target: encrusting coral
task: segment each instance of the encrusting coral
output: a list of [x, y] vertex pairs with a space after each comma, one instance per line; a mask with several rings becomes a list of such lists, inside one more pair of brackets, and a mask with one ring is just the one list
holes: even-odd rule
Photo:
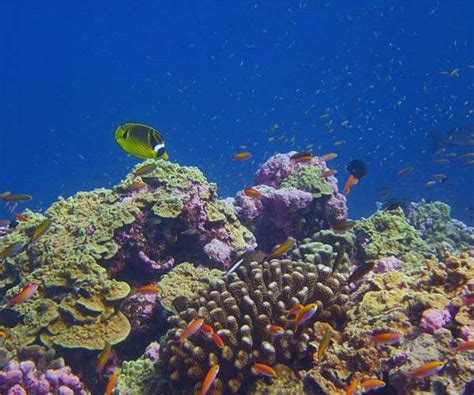
[[316, 157], [305, 163], [301, 163], [291, 159], [293, 153], [277, 154], [268, 159], [256, 172], [254, 188], [262, 195], [257, 198], [246, 195], [245, 192], [238, 192], [235, 198], [231, 203], [240, 220], [253, 231], [259, 243], [259, 248], [268, 249], [290, 236], [298, 238], [307, 236], [325, 227], [330, 223], [343, 221], [347, 216], [346, 196], [338, 192], [337, 179], [331, 175], [327, 176], [323, 174], [329, 170], [324, 161]]
[[426, 241], [429, 245], [434, 246], [438, 254], [451, 253], [458, 253], [469, 246], [474, 246], [474, 228], [466, 226], [465, 224], [458, 220], [451, 218], [451, 207], [448, 205], [439, 201], [429, 202], [422, 200], [417, 203], [411, 203], [408, 207], [408, 212], [407, 217], [411, 225], [416, 228], [421, 238]]
[[[132, 329], [129, 321], [121, 310], [122, 302], [129, 294], [132, 286], [146, 284], [158, 278], [175, 264], [192, 257], [194, 263], [226, 267], [240, 250], [253, 249], [253, 235], [241, 224], [231, 209], [217, 198], [216, 186], [208, 182], [199, 170], [160, 160], [153, 171], [141, 176], [135, 174], [143, 165], [138, 165], [114, 190], [100, 189], [90, 192], [81, 192], [67, 199], [60, 198], [43, 215], [27, 211], [29, 221], [23, 221], [9, 234], [1, 238], [0, 250], [17, 241], [24, 242], [25, 248], [15, 256], [4, 259], [0, 276], [7, 299], [18, 293], [26, 283], [38, 284], [38, 289], [29, 301], [9, 308], [11, 319], [0, 321], [0, 329], [9, 329], [4, 345], [9, 352], [39, 340], [45, 345], [94, 350], [101, 350], [106, 343], [117, 344], [126, 339]], [[43, 235], [31, 243], [30, 238], [34, 230], [46, 217], [53, 223]], [[147, 328], [135, 314], [134, 329]], [[227, 260], [222, 260], [222, 249], [227, 253]], [[150, 316], [145, 313], [144, 321]], [[111, 277], [128, 281], [118, 281]]]
[[[254, 262], [247, 267], [240, 266], [236, 272], [211, 283], [207, 290], [199, 290], [194, 298], [184, 310], [169, 318], [169, 323], [172, 327], [167, 334], [161, 357], [162, 368], [170, 373], [172, 388], [190, 391], [199, 387], [209, 367], [216, 364], [220, 364], [221, 370], [216, 382], [216, 388], [222, 388], [224, 392], [237, 393], [243, 386], [253, 382], [255, 378], [250, 367], [256, 363], [266, 363], [272, 365], [279, 363], [294, 364], [308, 358], [307, 346], [312, 334], [311, 324], [305, 325], [295, 330], [295, 324], [287, 319], [287, 310], [296, 304], [318, 303], [318, 310], [315, 316], [316, 320], [334, 321], [343, 317], [347, 290], [345, 283], [345, 277], [337, 273], [332, 274], [327, 266], [308, 263], [295, 263], [289, 260], [273, 260], [262, 264]], [[202, 317], [224, 341], [222, 349], [201, 335], [197, 334], [181, 343], [179, 339], [183, 331], [190, 322], [197, 317]], [[267, 331], [267, 327], [274, 324], [284, 327], [284, 333], [276, 337]]]

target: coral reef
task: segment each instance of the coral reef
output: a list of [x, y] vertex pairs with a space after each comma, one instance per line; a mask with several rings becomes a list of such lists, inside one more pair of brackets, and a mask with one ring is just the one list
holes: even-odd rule
[[11, 360], [0, 370], [0, 393], [7, 395], [22, 395], [33, 394], [44, 395], [49, 394], [72, 395], [85, 395], [89, 394], [79, 378], [71, 372], [71, 368], [65, 365], [64, 361], [62, 358], [51, 360], [51, 353], [47, 354], [44, 350], [36, 349], [33, 353], [30, 348], [19, 352], [19, 357]]
[[378, 211], [368, 218], [359, 219], [354, 229], [357, 238], [358, 248], [362, 260], [374, 260], [382, 257], [397, 256], [410, 251], [429, 252], [430, 248], [419, 236], [415, 228], [410, 225], [406, 219], [402, 208], [392, 210], [384, 210]]
[[220, 270], [201, 267], [197, 268], [190, 263], [185, 262], [178, 265], [161, 278], [159, 283], [160, 291], [160, 300], [163, 307], [172, 312], [176, 312], [177, 308], [185, 306], [192, 298], [198, 289], [207, 289], [208, 283], [223, 276], [224, 272]]
[[291, 160], [291, 152], [287, 154], [278, 154], [271, 157], [257, 170], [255, 178], [255, 188], [263, 195], [258, 198], [248, 196], [243, 192], [238, 192], [232, 204], [240, 220], [252, 230], [258, 241], [260, 248], [269, 249], [289, 236], [299, 238], [309, 235], [321, 229], [327, 224], [342, 221], [347, 217], [347, 208], [345, 196], [337, 192], [337, 179], [333, 176], [325, 176], [324, 172], [328, 170], [325, 162], [316, 157], [309, 162], [299, 163]]
[[[402, 258], [393, 268], [369, 275], [364, 282], [351, 295], [345, 325], [339, 332], [322, 360], [315, 360], [315, 367], [306, 374], [306, 378], [314, 384], [318, 390], [332, 394], [342, 394], [351, 377], [361, 380], [368, 377], [386, 378], [387, 385], [393, 386], [401, 393], [451, 393], [462, 394], [467, 384], [474, 376], [474, 369], [468, 353], [454, 353], [451, 349], [464, 338], [463, 328], [474, 323], [473, 318], [474, 311], [470, 305], [463, 313], [462, 296], [465, 284], [458, 284], [457, 289], [448, 283], [440, 284], [440, 278], [446, 278], [454, 271], [462, 275], [471, 275], [474, 268], [474, 260], [465, 255], [460, 258], [456, 267], [450, 267], [432, 258], [426, 259], [413, 270], [412, 263], [413, 256], [397, 254]], [[407, 373], [431, 360], [444, 360], [449, 362], [441, 373], [420, 379], [411, 379]], [[371, 336], [386, 331], [399, 333], [404, 336], [400, 341], [390, 344], [377, 344]], [[322, 323], [315, 323], [315, 338], [323, 332]], [[408, 267], [412, 269], [408, 275]]]
[[[244, 384], [252, 383], [255, 379], [251, 371], [251, 366], [256, 363], [266, 363], [272, 365], [279, 363], [294, 364], [298, 361], [308, 360], [307, 344], [313, 332], [310, 325], [295, 329], [294, 324], [287, 319], [286, 312], [289, 308], [298, 303], [304, 304], [317, 303], [319, 308], [315, 316], [315, 320], [338, 320], [343, 316], [347, 287], [343, 285], [346, 279], [338, 273], [332, 274], [327, 266], [310, 263], [295, 263], [289, 260], [272, 260], [261, 265], [255, 262], [246, 267], [240, 266], [237, 271], [210, 284], [207, 290], [200, 289], [186, 309], [169, 318], [171, 329], [167, 334], [161, 357], [162, 367], [169, 372], [173, 387], [189, 391], [200, 386], [206, 372], [211, 365], [219, 364], [221, 368], [216, 386], [232, 393], [238, 392]], [[223, 339], [225, 344], [222, 349], [202, 336], [196, 335], [181, 344], [178, 340], [184, 329], [197, 316], [204, 318]], [[265, 330], [270, 324], [281, 325], [285, 332], [276, 338]]]
[[408, 208], [408, 212], [407, 217], [411, 225], [416, 228], [421, 238], [426, 241], [429, 245], [434, 246], [439, 255], [446, 253], [458, 253], [470, 246], [474, 246], [474, 228], [467, 226], [460, 221], [451, 218], [451, 207], [448, 205], [439, 201], [429, 202], [422, 200], [417, 203], [411, 203]]
[[[102, 349], [106, 342], [116, 344], [126, 339], [132, 328], [121, 308], [130, 316], [133, 309], [133, 330], [146, 330], [152, 301], [145, 306], [141, 296], [133, 296], [121, 303], [130, 293], [130, 286], [148, 283], [187, 257], [192, 257], [194, 263], [226, 267], [238, 251], [253, 247], [254, 237], [239, 221], [231, 209], [217, 199], [216, 186], [209, 183], [198, 169], [179, 165], [159, 160], [153, 172], [137, 177], [135, 168], [114, 190], [100, 189], [90, 192], [81, 192], [67, 199], [60, 198], [42, 215], [27, 211], [30, 221], [22, 221], [13, 232], [1, 238], [0, 250], [17, 241], [24, 242], [27, 247], [14, 257], [6, 258], [0, 272], [0, 282], [7, 290], [7, 299], [15, 294], [29, 281], [40, 286], [32, 299], [10, 309], [16, 314], [8, 323], [9, 335], [3, 346], [9, 351], [32, 343], [39, 337], [44, 345], [95, 350]], [[53, 222], [45, 234], [33, 243], [29, 242], [32, 232], [47, 217]], [[111, 276], [128, 281], [117, 281]], [[0, 330], [5, 328], [0, 321]]]

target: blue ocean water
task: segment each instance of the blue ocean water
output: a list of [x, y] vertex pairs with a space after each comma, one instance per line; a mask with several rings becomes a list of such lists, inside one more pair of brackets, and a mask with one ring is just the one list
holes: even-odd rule
[[[414, 200], [425, 198], [445, 201], [452, 206], [454, 216], [473, 225], [473, 170], [466, 159], [449, 157], [449, 163], [436, 163], [433, 159], [446, 157], [435, 153], [429, 132], [445, 133], [453, 127], [474, 127], [473, 87], [474, 63], [473, 28], [474, 6], [471, 0], [367, 1], [198, 1], [141, 1], [21, 2], [6, 0], [0, 1], [0, 123], [0, 189], [33, 194], [34, 200], [24, 207], [45, 209], [60, 195], [69, 196], [79, 191], [115, 185], [138, 160], [125, 154], [112, 138], [116, 126], [129, 120], [152, 125], [164, 134], [172, 161], [200, 167], [209, 179], [217, 183], [222, 197], [234, 195], [237, 190], [252, 183], [252, 177], [259, 164], [274, 153], [311, 148], [314, 154], [337, 152], [339, 157], [332, 162], [342, 183], [346, 176], [345, 165], [355, 157], [368, 163], [369, 173], [349, 196], [351, 218], [373, 213], [379, 187], [391, 187], [391, 196]], [[252, 161], [234, 162], [230, 156], [244, 145], [253, 153]], [[448, 181], [429, 187], [423, 187], [436, 172], [448, 175]], [[414, 166], [414, 172], [400, 177], [397, 172], [405, 166]], [[473, 147], [448, 150], [458, 155], [474, 151]]]

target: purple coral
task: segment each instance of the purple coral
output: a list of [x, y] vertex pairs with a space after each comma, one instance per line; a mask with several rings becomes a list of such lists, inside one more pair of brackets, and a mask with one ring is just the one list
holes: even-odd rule
[[277, 188], [291, 173], [298, 165], [294, 162], [291, 161], [290, 155], [286, 154], [276, 154], [267, 160], [258, 170], [255, 177], [255, 184], [262, 184]]
[[422, 317], [420, 321], [420, 329], [424, 332], [432, 333], [441, 328], [451, 321], [452, 317], [448, 309], [446, 308], [442, 310], [435, 308], [429, 308], [423, 312]]
[[86, 390], [78, 377], [72, 373], [70, 367], [65, 366], [55, 369], [49, 369], [43, 371], [32, 361], [19, 361], [15, 359], [9, 362], [0, 372], [0, 387], [1, 393], [8, 395], [28, 394], [47, 395], [53, 393], [65, 395], [86, 395]]
[[129, 320], [132, 328], [132, 332], [136, 332], [143, 333], [149, 330], [153, 325], [159, 309], [159, 305], [157, 302], [158, 294], [154, 293], [141, 293], [139, 294], [134, 294], [128, 297], [122, 304], [122, 310]]
[[393, 256], [388, 256], [390, 257], [385, 257], [378, 260], [373, 270], [373, 272], [378, 273], [384, 273], [393, 270], [397, 270], [401, 268], [402, 266], [402, 261]]
[[327, 219], [330, 223], [334, 223], [341, 222], [347, 219], [348, 214], [347, 199], [343, 194], [339, 193], [335, 193], [335, 194], [331, 196], [326, 204], [325, 209], [325, 215]]
[[218, 262], [224, 265], [224, 269], [228, 267], [232, 261], [232, 256], [234, 249], [227, 244], [216, 238], [214, 238], [208, 243], [204, 247], [204, 251], [213, 261]]

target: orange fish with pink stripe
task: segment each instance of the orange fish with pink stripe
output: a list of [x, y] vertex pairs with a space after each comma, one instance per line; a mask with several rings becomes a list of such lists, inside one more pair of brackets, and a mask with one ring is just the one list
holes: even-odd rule
[[276, 377], [277, 375], [276, 371], [270, 366], [266, 364], [262, 363], [257, 363], [252, 366], [252, 368], [257, 374], [262, 375], [269, 377]]
[[6, 304], [9, 307], [20, 304], [26, 301], [32, 297], [35, 293], [39, 287], [38, 284], [33, 283], [29, 283], [24, 286], [20, 292], [11, 298], [7, 300]]
[[215, 381], [221, 367], [217, 364], [212, 366], [211, 367], [208, 371], [203, 381], [201, 389], [200, 395], [206, 395], [212, 385]]
[[194, 318], [188, 325], [184, 330], [180, 337], [179, 341], [182, 343], [187, 339], [193, 335], [200, 330], [204, 322], [204, 318]]
[[409, 372], [408, 375], [413, 378], [425, 377], [431, 375], [436, 374], [442, 370], [446, 363], [446, 361], [430, 361], [425, 363], [417, 368]]

